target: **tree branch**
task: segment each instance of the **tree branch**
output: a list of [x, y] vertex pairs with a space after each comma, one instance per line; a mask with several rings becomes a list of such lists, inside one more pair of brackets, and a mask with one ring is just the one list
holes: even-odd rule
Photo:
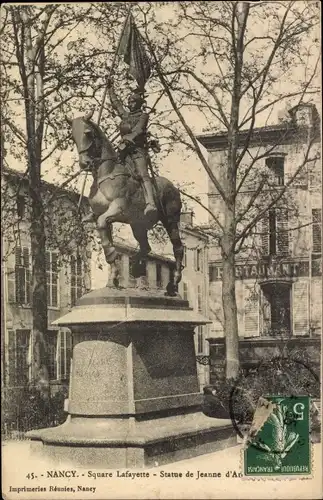
[[224, 230], [223, 225], [221, 224], [219, 220], [209, 208], [205, 205], [197, 198], [189, 194], [181, 189], [177, 187], [178, 191], [185, 196], [192, 200], [198, 204], [205, 210], [206, 210], [215, 222], [220, 228], [223, 232]]

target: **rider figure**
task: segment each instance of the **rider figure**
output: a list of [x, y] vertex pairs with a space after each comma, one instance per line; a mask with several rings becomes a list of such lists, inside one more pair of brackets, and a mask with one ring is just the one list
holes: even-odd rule
[[154, 199], [152, 183], [148, 173], [147, 130], [149, 115], [142, 110], [144, 102], [143, 93], [137, 88], [128, 98], [128, 112], [124, 107], [122, 103], [117, 97], [113, 89], [113, 83], [110, 77], [107, 82], [111, 104], [121, 119], [119, 129], [121, 137], [121, 141], [118, 147], [120, 159], [123, 161], [129, 156], [135, 165], [136, 172], [139, 176], [143, 189], [146, 206], [144, 212], [150, 219], [155, 217], [157, 210]]

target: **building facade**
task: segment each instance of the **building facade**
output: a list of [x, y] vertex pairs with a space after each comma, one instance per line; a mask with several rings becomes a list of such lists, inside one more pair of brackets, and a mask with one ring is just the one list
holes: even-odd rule
[[[248, 150], [248, 159], [259, 158], [248, 172], [248, 163], [241, 166], [241, 177], [247, 173], [237, 196], [237, 206], [241, 214], [253, 198], [253, 204], [249, 212], [254, 219], [264, 206], [269, 206], [272, 200], [277, 200], [259, 219], [237, 253], [235, 270], [239, 336], [241, 341], [251, 339], [257, 340], [302, 337], [318, 337], [321, 333], [322, 309], [322, 239], [321, 235], [322, 199], [319, 116], [314, 105], [304, 105], [291, 109], [289, 117], [277, 125], [255, 129], [251, 138]], [[222, 264], [220, 248], [215, 245], [209, 251], [210, 306], [212, 323], [210, 335], [212, 343], [224, 336], [222, 304]], [[227, 135], [224, 133], [197, 137], [209, 153], [209, 163], [214, 173], [220, 179], [224, 172], [227, 148]], [[209, 209], [221, 218], [224, 212], [223, 200], [211, 183], [209, 189]], [[238, 139], [242, 151], [248, 131], [241, 131]], [[261, 197], [253, 197], [260, 182], [264, 182]], [[236, 229], [242, 232], [249, 222], [246, 217]]]
[[[31, 381], [32, 338], [31, 288], [32, 284], [31, 263], [30, 214], [28, 183], [19, 172], [5, 170], [3, 174], [2, 193], [2, 306], [3, 315], [2, 322], [2, 363], [3, 383], [12, 389], [26, 386]], [[51, 215], [46, 225], [47, 238], [46, 261], [47, 283], [48, 323], [47, 337], [49, 361], [48, 365], [50, 382], [54, 392], [68, 382], [69, 378], [72, 343], [71, 333], [68, 329], [53, 327], [52, 322], [68, 312], [76, 302], [91, 286], [90, 263], [90, 246], [80, 247], [79, 242], [69, 235], [74, 233], [68, 226], [64, 228], [75, 215], [78, 197], [75, 193], [65, 191], [58, 194], [57, 200], [51, 207]], [[58, 188], [50, 184], [43, 183], [44, 199], [49, 199]], [[63, 258], [62, 246], [66, 250]]]

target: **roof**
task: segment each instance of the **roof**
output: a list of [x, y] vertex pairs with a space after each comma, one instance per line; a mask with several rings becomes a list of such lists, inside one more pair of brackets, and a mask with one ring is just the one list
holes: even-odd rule
[[[135, 254], [138, 250], [137, 246], [117, 237], [114, 237], [114, 243], [117, 249], [122, 252], [125, 253]], [[154, 252], [150, 252], [147, 257], [149, 259], [158, 260], [162, 261], [166, 263], [174, 263], [174, 257], [167, 257], [160, 254], [158, 254]]]
[[[290, 144], [295, 143], [300, 141], [305, 143], [308, 139], [308, 134], [309, 128], [305, 126], [297, 126], [292, 122], [286, 122], [284, 123], [254, 128], [250, 141], [250, 145], [258, 146], [277, 143], [277, 145]], [[228, 131], [223, 131], [216, 134], [206, 134], [196, 136], [196, 139], [208, 150], [222, 150], [227, 148], [228, 144]], [[238, 140], [239, 146], [244, 145], [249, 133], [249, 129], [240, 130]], [[320, 134], [319, 127], [315, 127], [315, 140], [320, 141]]]
[[[72, 190], [67, 188], [63, 188], [56, 184], [43, 180], [41, 180], [41, 185], [45, 188], [49, 190], [50, 192], [55, 191], [68, 194], [70, 197], [74, 197], [77, 199], [79, 199], [80, 194]], [[28, 185], [28, 175], [26, 172], [22, 172], [5, 166], [2, 170], [2, 175], [10, 177], [14, 179], [19, 179]], [[87, 202], [87, 197], [83, 195], [83, 200]]]

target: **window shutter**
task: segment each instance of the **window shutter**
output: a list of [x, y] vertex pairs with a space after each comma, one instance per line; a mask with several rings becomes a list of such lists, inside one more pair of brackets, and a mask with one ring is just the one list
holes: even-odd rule
[[60, 377], [61, 379], [65, 379], [66, 369], [66, 344], [65, 333], [64, 331], [60, 331]]
[[50, 286], [51, 282], [50, 269], [50, 251], [46, 251], [45, 254], [46, 275], [47, 296], [48, 306], [51, 306], [51, 299]]
[[57, 348], [58, 332], [53, 330], [51, 330], [47, 332], [48, 349], [48, 364], [49, 376], [50, 380], [56, 380], [58, 379], [57, 372], [58, 367], [57, 366]]
[[302, 335], [307, 335], [309, 330], [308, 319], [308, 283], [304, 281], [298, 281], [293, 284], [293, 332], [295, 336]]
[[187, 267], [187, 250], [185, 245], [183, 245], [183, 266], [186, 267]]
[[23, 263], [22, 263], [25, 268], [30, 268], [30, 255], [29, 248], [27, 247], [23, 247], [22, 251], [23, 257]]
[[15, 280], [16, 298], [16, 302], [20, 304], [24, 303], [25, 287], [25, 275], [24, 270], [22, 266], [23, 262], [22, 253], [22, 248], [20, 247], [16, 247], [15, 252]]
[[198, 286], [197, 297], [197, 306], [198, 312], [202, 312], [202, 306], [203, 308], [202, 301], [202, 288], [199, 284]]
[[46, 271], [49, 272], [50, 270], [50, 251], [47, 251], [46, 250], [45, 255]]
[[72, 335], [70, 331], [66, 331], [65, 333], [66, 339], [66, 377], [69, 381], [70, 377], [71, 367], [72, 351], [73, 347], [72, 342]]
[[7, 292], [8, 302], [11, 303], [15, 303], [16, 301], [16, 285], [15, 270], [12, 268], [7, 268]]
[[259, 316], [260, 300], [259, 296], [258, 287], [256, 284], [244, 285], [244, 336], [246, 337], [259, 336]]
[[17, 383], [23, 386], [27, 384], [29, 380], [29, 369], [30, 335], [30, 330], [16, 330], [16, 354], [17, 362], [16, 369]]
[[312, 241], [313, 239], [312, 247], [313, 245], [312, 251], [315, 253], [321, 253], [322, 249], [322, 236], [321, 215], [321, 209], [312, 209]]
[[62, 371], [62, 365], [61, 346], [61, 338], [63, 333], [60, 329], [57, 333], [56, 355], [57, 371], [57, 378], [58, 380], [62, 380], [63, 376]]
[[31, 304], [31, 274], [30, 269], [25, 269], [26, 290], [26, 304]]
[[197, 257], [198, 250], [196, 249], [195, 248], [193, 252], [194, 256], [194, 270], [197, 271], [198, 269], [198, 255]]
[[196, 252], [196, 258], [197, 262], [196, 263], [196, 267], [197, 271], [203, 271], [203, 249], [197, 249]]
[[315, 278], [311, 280], [311, 326], [314, 330], [319, 332], [321, 327], [321, 322], [322, 318], [321, 311], [322, 286], [322, 280]]
[[260, 329], [261, 335], [267, 335], [271, 328], [271, 307], [270, 302], [267, 296], [262, 292], [260, 294], [260, 305], [261, 309], [260, 316]]
[[46, 251], [46, 268], [47, 290], [48, 306], [53, 307], [58, 307], [58, 260], [57, 253], [50, 251]]
[[15, 280], [16, 298], [16, 302], [20, 304], [30, 304], [31, 300], [31, 289], [30, 252], [28, 247], [17, 247], [15, 253]]
[[16, 332], [13, 330], [9, 330], [8, 333], [8, 372], [7, 370], [8, 381], [10, 386], [14, 386], [16, 383]]
[[224, 330], [223, 325], [224, 323], [223, 318], [222, 295], [222, 282], [218, 281], [214, 282], [210, 285], [210, 300], [209, 304], [210, 310], [210, 319], [212, 320], [211, 331], [211, 335], [215, 337], [224, 337]]
[[260, 222], [261, 243], [261, 249], [262, 255], [269, 255], [269, 216], [267, 212], [263, 217]]
[[77, 282], [77, 274], [76, 257], [73, 255], [71, 255], [70, 260], [70, 298], [71, 306], [74, 306], [76, 302], [77, 298], [76, 294]]
[[25, 301], [26, 305], [31, 303], [31, 273], [30, 256], [30, 252], [29, 248], [25, 247], [23, 249], [23, 259], [25, 271], [25, 286], [26, 290]]
[[22, 265], [22, 248], [20, 247], [16, 247], [15, 252], [15, 263], [16, 267], [17, 267]]
[[277, 242], [277, 254], [282, 255], [288, 255], [289, 251], [289, 245], [288, 222], [288, 211], [285, 209], [276, 209], [276, 220]]
[[197, 331], [197, 353], [199, 354], [203, 354], [204, 350], [204, 341], [203, 328], [202, 326], [198, 326]]

